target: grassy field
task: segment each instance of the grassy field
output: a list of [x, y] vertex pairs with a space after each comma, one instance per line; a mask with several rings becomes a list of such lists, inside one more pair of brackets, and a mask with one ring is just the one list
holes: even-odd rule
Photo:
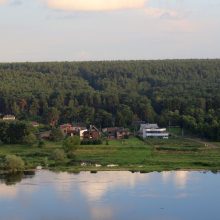
[[[52, 155], [55, 150], [62, 148], [62, 143], [47, 142], [44, 148], [32, 147], [17, 145], [0, 145], [0, 169], [3, 169], [4, 165], [4, 157], [9, 154], [14, 154], [20, 156], [25, 162], [27, 169], [32, 169], [39, 165], [53, 170], [70, 171], [75, 172], [85, 170], [93, 171], [104, 170], [125, 170], [147, 172], [156, 171], [186, 169], [195, 170], [209, 170], [216, 171], [220, 170], [220, 143], [210, 143], [210, 147], [206, 141], [204, 145], [202, 142], [180, 138], [172, 138], [168, 140], [151, 139], [146, 141], [139, 140], [138, 138], [129, 138], [131, 139], [120, 141], [110, 141], [109, 144], [80, 146], [72, 158], [67, 158], [62, 161], [55, 161]], [[118, 165], [114, 167], [107, 167], [111, 164]], [[102, 167], [96, 167], [95, 164], [100, 164]], [[84, 162], [84, 166], [80, 165]]]

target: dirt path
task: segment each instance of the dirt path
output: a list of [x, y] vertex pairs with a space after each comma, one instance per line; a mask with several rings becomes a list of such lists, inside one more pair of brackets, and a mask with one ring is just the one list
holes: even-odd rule
[[199, 143], [203, 145], [204, 145], [204, 147], [208, 148], [212, 148], [215, 149], [220, 147], [216, 144], [215, 143], [200, 139], [196, 138], [187, 138], [187, 137], [184, 139], [188, 140], [193, 141], [197, 143]]

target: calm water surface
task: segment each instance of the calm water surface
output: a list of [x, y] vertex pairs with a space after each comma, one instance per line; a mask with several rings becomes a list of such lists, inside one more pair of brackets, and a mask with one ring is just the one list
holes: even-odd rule
[[80, 174], [54, 173], [47, 171], [38, 171], [33, 177], [29, 177], [14, 185], [8, 185], [11, 179], [1, 180], [0, 185], [0, 220], [198, 220], [220, 220], [220, 174], [181, 171], [177, 172], [169, 172], [145, 174], [125, 172], [100, 172], [96, 174], [92, 174], [88, 172], [81, 172]]

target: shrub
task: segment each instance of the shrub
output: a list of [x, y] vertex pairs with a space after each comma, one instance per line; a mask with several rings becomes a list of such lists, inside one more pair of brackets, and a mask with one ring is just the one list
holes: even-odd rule
[[15, 155], [7, 155], [5, 159], [5, 166], [6, 170], [13, 172], [19, 171], [23, 171], [24, 169], [24, 161], [22, 160], [23, 159]]
[[37, 140], [36, 136], [32, 133], [29, 134], [25, 136], [24, 135], [23, 142], [23, 143], [27, 145], [31, 145], [31, 146], [35, 144]]
[[46, 144], [45, 143], [43, 140], [40, 140], [38, 144], [39, 149], [40, 148], [44, 148]]
[[102, 140], [100, 139], [96, 139], [98, 140], [85, 140], [81, 141], [81, 145], [101, 145], [102, 144]]
[[68, 152], [71, 151], [75, 151], [78, 147], [80, 144], [80, 138], [77, 136], [72, 136], [74, 137], [69, 137], [64, 140], [63, 145], [64, 149]]
[[61, 130], [62, 129], [57, 128], [53, 128], [51, 132], [50, 140], [51, 139], [53, 141], [57, 141], [55, 142], [60, 141], [64, 139], [64, 136]]
[[73, 151], [69, 151], [67, 154], [67, 156], [70, 160], [71, 159], [75, 160], [76, 156], [74, 152]]
[[60, 149], [56, 149], [53, 153], [53, 159], [59, 161], [63, 161], [64, 160], [66, 155], [65, 154], [64, 150]]

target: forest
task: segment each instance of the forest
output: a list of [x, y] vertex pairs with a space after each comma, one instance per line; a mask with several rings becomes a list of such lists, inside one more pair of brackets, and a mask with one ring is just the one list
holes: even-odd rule
[[134, 128], [135, 121], [143, 121], [151, 123], [157, 123], [161, 126], [179, 126], [191, 133], [200, 137], [207, 138], [213, 140], [220, 140], [220, 60], [161, 60], [159, 61], [111, 61], [89, 62], [61, 62], [39, 63], [4, 63], [0, 64], [0, 112], [2, 115], [7, 114], [14, 114], [18, 119], [25, 120], [33, 120], [54, 126], [58, 124], [69, 122], [83, 122], [87, 124], [94, 124], [98, 127], [120, 126]]

